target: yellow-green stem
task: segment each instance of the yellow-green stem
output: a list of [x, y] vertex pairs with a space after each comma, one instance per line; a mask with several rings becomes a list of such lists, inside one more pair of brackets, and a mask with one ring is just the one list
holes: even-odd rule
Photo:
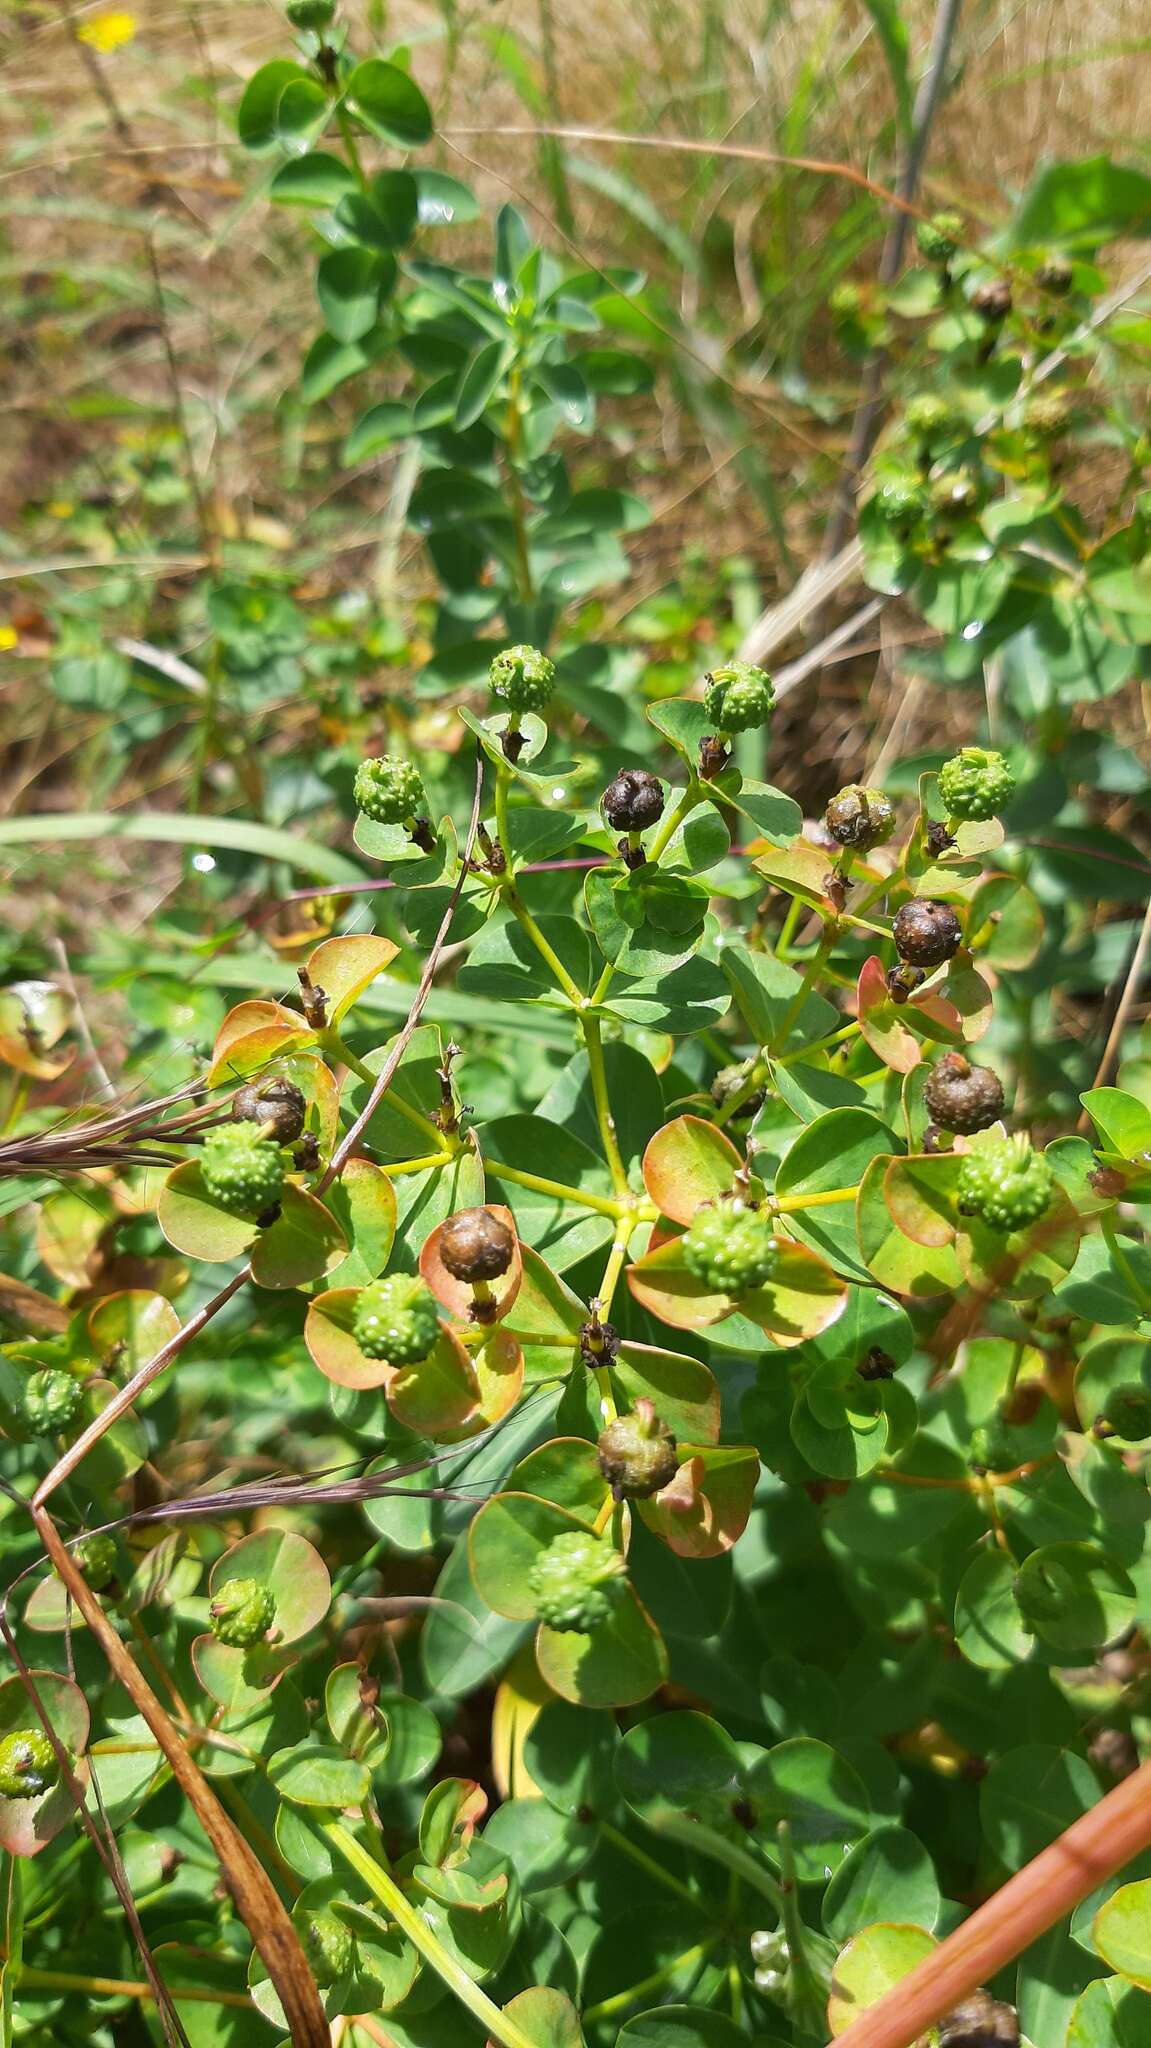
[[619, 1148], [607, 1087], [600, 1020], [586, 1014], [583, 1020], [585, 1045], [587, 1052], [598, 1127], [615, 1189], [620, 1197], [628, 1194], [627, 1174]]
[[585, 2023], [613, 2017], [640, 2001], [672, 1979], [678, 1972], [706, 1959], [720, 1939], [719, 1934], [713, 1934], [629, 1988], [585, 2009], [583, 2016]]
[[497, 769], [495, 796], [495, 813], [497, 840], [504, 855], [509, 876], [512, 872], [512, 851], [509, 826], [509, 799], [511, 776], [506, 766], [500, 765]]
[[[437, 1145], [439, 1156], [450, 1157], [450, 1148], [445, 1145], [442, 1133], [432, 1120], [406, 1102], [396, 1090], [392, 1088], [387, 1095], [387, 1105]], [[378, 1077], [346, 1044], [337, 1030], [329, 1028], [321, 1036], [321, 1046], [323, 1051], [346, 1066], [360, 1079], [373, 1087]]]
[[831, 1206], [855, 1200], [859, 1193], [858, 1185], [790, 1196], [777, 1196], [772, 1203], [778, 1213], [785, 1214]]
[[700, 784], [694, 777], [672, 811], [665, 817], [657, 834], [648, 851], [648, 862], [653, 865], [658, 862], [680, 824], [702, 800]]
[[506, 901], [521, 926], [549, 968], [562, 991], [577, 1008], [583, 1009], [585, 998], [542, 932], [515, 889], [507, 890]]
[[600, 1195], [548, 1179], [525, 1170], [510, 1167], [499, 1161], [491, 1160], [488, 1170], [493, 1178], [506, 1181], [529, 1190], [583, 1206], [615, 1219], [626, 1205], [620, 1199]]
[[354, 1870], [431, 1967], [459, 2001], [502, 2048], [536, 2048], [536, 2044], [477, 1985], [444, 1946], [417, 1909], [379, 1862], [353, 1837], [341, 1821], [322, 1822], [322, 1831], [335, 1849]]

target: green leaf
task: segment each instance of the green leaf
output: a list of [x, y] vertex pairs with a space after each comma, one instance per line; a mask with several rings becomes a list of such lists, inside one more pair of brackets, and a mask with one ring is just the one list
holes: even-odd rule
[[1104, 1551], [1088, 1543], [1051, 1543], [1031, 1552], [1020, 1568], [1015, 1581], [1015, 1600], [1024, 1619], [1050, 1647], [1063, 1652], [1097, 1650], [1120, 1635], [1135, 1616], [1136, 1588], [1122, 1567]]
[[327, 208], [336, 206], [345, 195], [356, 190], [356, 183], [353, 173], [340, 159], [325, 152], [309, 152], [283, 165], [276, 173], [269, 190], [269, 198], [284, 204]]
[[336, 223], [358, 241], [376, 251], [390, 251], [404, 246], [414, 233], [418, 215], [418, 190], [414, 176], [405, 170], [387, 170], [373, 177], [364, 193], [354, 192], [342, 199], [336, 210]]
[[281, 830], [244, 820], [174, 813], [72, 813], [33, 815], [0, 821], [0, 845], [81, 842], [87, 843], [106, 838], [125, 841], [162, 842], [251, 853], [256, 858], [283, 862], [315, 880], [343, 882], [363, 879], [363, 870], [344, 856], [293, 831]]
[[1116, 1087], [1102, 1087], [1088, 1090], [1079, 1097], [1091, 1117], [1105, 1147], [1126, 1159], [1134, 1159], [1151, 1149], [1151, 1108], [1136, 1096]]
[[791, 1004], [801, 988], [801, 978], [797, 971], [770, 953], [753, 951], [737, 941], [724, 947], [720, 957], [722, 969], [732, 988], [737, 1005], [756, 1043], [784, 1053], [801, 1047], [836, 1030], [842, 1021], [839, 1012], [820, 995], [806, 994], [783, 1043], [776, 1045]]
[[868, 1833], [869, 1805], [865, 1787], [853, 1767], [825, 1743], [801, 1736], [777, 1745], [755, 1761], [748, 1774], [748, 1794], [757, 1814], [757, 1832], [771, 1854], [778, 1822], [789, 1822], [797, 1874], [801, 1882], [820, 1883], [841, 1863], [850, 1845]]
[[844, 1947], [836, 1963], [832, 1979], [827, 2018], [834, 2038], [845, 2032], [857, 2018], [933, 1952], [937, 1942], [927, 1930], [913, 1924], [880, 1923], [862, 1930]]
[[993, 1545], [979, 1552], [964, 1574], [956, 1596], [954, 1625], [957, 1645], [966, 1660], [982, 1669], [1007, 1670], [1026, 1660], [1033, 1646], [1033, 1636], [1025, 1623], [1015, 1597], [1016, 1567], [1013, 1559]]
[[437, 170], [420, 168], [414, 172], [418, 194], [418, 217], [420, 227], [468, 224], [480, 217], [481, 207], [471, 189], [453, 176]]
[[1151, 234], [1151, 178], [1128, 166], [1116, 165], [1107, 154], [1047, 165], [1027, 190], [1011, 224], [1007, 238], [1009, 247], [1055, 243], [1067, 248], [1089, 251], [1119, 236], [1146, 236]]
[[375, 325], [382, 297], [395, 279], [395, 264], [386, 265], [382, 258], [364, 249], [345, 248], [331, 251], [321, 259], [317, 269], [317, 294], [329, 332], [340, 342], [355, 342]]
[[592, 1634], [579, 1631], [557, 1632], [541, 1625], [538, 1633], [536, 1653], [542, 1679], [561, 1697], [584, 1707], [630, 1706], [650, 1697], [667, 1680], [669, 1661], [663, 1640], [631, 1587], [626, 1585], [606, 1621]]
[[837, 1941], [845, 1942], [854, 1934], [873, 1923], [881, 1911], [930, 1931], [936, 1927], [941, 1911], [941, 1894], [930, 1855], [915, 1835], [900, 1826], [885, 1826], [866, 1836], [849, 1852], [830, 1881], [823, 1898], [822, 1919], [824, 1930]]
[[355, 466], [412, 434], [413, 422], [410, 408], [402, 403], [386, 401], [370, 408], [361, 417], [345, 441], [341, 455], [342, 463], [348, 467]]
[[[1065, 2048], [1151, 2048], [1151, 2006], [1139, 1990], [1117, 1978], [1100, 1979], [1088, 1986], [1076, 2002], [1067, 2032]], [[1145, 1915], [1148, 1909], [1145, 1901], [1142, 1909]]]
[[293, 1748], [280, 1751], [270, 1758], [267, 1767], [269, 1779], [283, 1798], [293, 1804], [314, 1807], [340, 1808], [358, 1806], [367, 1798], [371, 1780], [367, 1766], [314, 1739]]
[[899, 127], [905, 139], [910, 135], [912, 123], [912, 87], [910, 71], [910, 39], [906, 20], [896, 0], [864, 0], [875, 26], [895, 95]]
[[298, 80], [311, 85], [306, 71], [294, 61], [280, 59], [264, 64], [251, 78], [242, 96], [237, 115], [237, 132], [242, 145], [255, 153], [274, 147], [278, 139], [277, 112], [281, 94], [286, 86]]
[[1100, 1790], [1090, 1765], [1071, 1752], [1043, 1744], [1008, 1749], [994, 1760], [980, 1790], [980, 1809], [989, 1849], [1010, 1871], [1018, 1870], [1096, 1803]]
[[1094, 1939], [1100, 1954], [1111, 1967], [1146, 1991], [1151, 1990], [1151, 1880], [1146, 1879], [1120, 1887], [1105, 1903], [1096, 1916], [1093, 1927]]
[[379, 59], [369, 59], [356, 66], [347, 82], [345, 96], [348, 106], [375, 135], [406, 148], [419, 147], [430, 140], [433, 132], [431, 112], [423, 95], [408, 73], [395, 64]]
[[[697, 2009], [687, 2005], [665, 2005], [630, 2019], [616, 2037], [616, 2048], [747, 2048], [748, 2037], [744, 2030], [718, 2012]], [[757, 2034], [760, 2048], [774, 2048], [772, 2043]]]
[[340, 342], [333, 334], [320, 334], [308, 351], [301, 371], [300, 393], [306, 403], [315, 403], [327, 396], [342, 383], [368, 366], [371, 357], [355, 342]]

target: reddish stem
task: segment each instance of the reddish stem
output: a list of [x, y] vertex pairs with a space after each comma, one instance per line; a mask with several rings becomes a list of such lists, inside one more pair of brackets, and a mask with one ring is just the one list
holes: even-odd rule
[[835, 2048], [912, 2048], [932, 2025], [1019, 1955], [1107, 1879], [1116, 1874], [1151, 1845], [1151, 1761], [1118, 1786], [997, 1891], [927, 1957], [836, 2038]]

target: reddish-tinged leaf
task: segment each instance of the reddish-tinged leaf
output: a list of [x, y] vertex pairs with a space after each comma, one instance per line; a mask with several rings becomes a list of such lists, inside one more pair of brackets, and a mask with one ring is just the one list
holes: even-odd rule
[[328, 1290], [316, 1296], [309, 1305], [304, 1328], [305, 1343], [313, 1362], [333, 1384], [361, 1390], [386, 1385], [396, 1370], [386, 1362], [369, 1358], [363, 1353], [351, 1330], [359, 1288], [350, 1287]]
[[813, 905], [822, 905], [829, 902], [826, 887], [834, 866], [835, 857], [834, 850], [814, 847], [801, 840], [784, 849], [773, 848], [761, 841], [752, 842], [752, 849], [757, 855], [754, 866], [769, 879], [782, 885], [789, 893]]
[[244, 1538], [217, 1560], [209, 1577], [209, 1593], [216, 1594], [224, 1584], [237, 1579], [256, 1578], [270, 1590], [276, 1603], [274, 1627], [278, 1644], [298, 1642], [323, 1620], [331, 1604], [331, 1582], [327, 1567], [316, 1548], [297, 1532], [269, 1526]]
[[[444, 1225], [440, 1224], [426, 1239], [420, 1254], [419, 1265], [422, 1277], [439, 1302], [461, 1321], [470, 1322], [474, 1296], [471, 1284], [453, 1278], [441, 1261], [440, 1246]], [[523, 1261], [513, 1213], [506, 1206], [489, 1201], [486, 1206], [494, 1217], [506, 1224], [516, 1242], [508, 1271], [490, 1284], [495, 1301], [497, 1319], [505, 1316], [519, 1294], [523, 1273]]]
[[732, 1313], [733, 1304], [727, 1295], [713, 1293], [688, 1269], [684, 1261], [681, 1236], [657, 1238], [653, 1231], [653, 1245], [643, 1257], [627, 1269], [627, 1281], [634, 1298], [660, 1320], [676, 1328], [703, 1329]]
[[906, 1238], [926, 1247], [942, 1247], [952, 1243], [955, 1233], [955, 1189], [961, 1163], [959, 1155], [943, 1153], [891, 1159], [883, 1178], [883, 1193], [891, 1219]]
[[181, 1328], [180, 1318], [169, 1300], [158, 1293], [136, 1289], [117, 1292], [106, 1297], [89, 1311], [88, 1331], [104, 1367], [117, 1366], [128, 1376], [153, 1357]]
[[825, 1261], [807, 1247], [781, 1239], [778, 1259], [770, 1284], [743, 1297], [738, 1305], [744, 1315], [757, 1324], [780, 1345], [790, 1346], [814, 1337], [835, 1322], [847, 1302], [848, 1286]]
[[352, 1158], [326, 1196], [326, 1203], [339, 1222], [350, 1247], [346, 1257], [330, 1272], [333, 1287], [363, 1286], [378, 1277], [385, 1269], [395, 1239], [397, 1204], [393, 1184], [382, 1168], [363, 1158]]
[[429, 1436], [455, 1436], [464, 1432], [461, 1427], [480, 1418], [481, 1386], [468, 1353], [453, 1332], [443, 1326], [439, 1340], [425, 1359], [397, 1371], [387, 1384], [387, 1402], [396, 1419], [419, 1434]]
[[[0, 1848], [14, 1856], [31, 1857], [39, 1853], [75, 1815], [75, 1801], [64, 1777], [38, 1799], [0, 1799]], [[88, 1740], [90, 1721], [88, 1707], [79, 1687], [53, 1671], [32, 1671], [33, 1681], [53, 1728], [72, 1760], [74, 1772], [82, 1785], [88, 1784], [89, 1770], [83, 1756]], [[13, 1677], [0, 1684], [0, 1738], [17, 1729], [41, 1725], [20, 1677]]]
[[954, 1246], [930, 1248], [914, 1242], [892, 1227], [892, 1219], [884, 1193], [884, 1180], [891, 1161], [881, 1155], [871, 1162], [864, 1175], [856, 1205], [857, 1229], [863, 1261], [881, 1287], [892, 1293], [919, 1299], [957, 1290], [962, 1283], [962, 1274]]
[[925, 1036], [951, 1044], [959, 1043], [963, 1036], [961, 1019], [955, 1006], [936, 994], [914, 997], [903, 1005], [894, 1004], [887, 990], [884, 967], [878, 956], [871, 955], [858, 976], [857, 1013], [863, 1037], [883, 1063], [899, 1073], [907, 1073], [924, 1058], [923, 1047], [910, 1026], [917, 1026]]
[[307, 959], [307, 971], [314, 986], [323, 990], [327, 998], [327, 1013], [329, 1025], [338, 1025], [366, 988], [397, 956], [400, 948], [390, 940], [374, 935], [348, 935], [328, 939], [314, 949]]
[[300, 1014], [274, 1002], [250, 1001], [236, 1006], [225, 1018], [215, 1041], [207, 1078], [212, 1085], [236, 1082], [259, 1070], [280, 1054], [298, 1050], [315, 1037]]
[[437, 1433], [440, 1439], [450, 1441], [491, 1425], [510, 1413], [521, 1395], [524, 1379], [524, 1359], [518, 1344], [497, 1325], [486, 1336], [482, 1347], [470, 1355], [471, 1371], [478, 1390], [478, 1400], [473, 1414], [457, 1428], [441, 1428]]
[[945, 1000], [952, 1004], [960, 1017], [964, 1040], [975, 1043], [989, 1029], [993, 1016], [993, 993], [984, 977], [965, 959], [963, 964], [953, 964], [945, 984]]
[[730, 1190], [742, 1157], [724, 1133], [698, 1117], [684, 1115], [670, 1122], [653, 1136], [645, 1151], [642, 1167], [645, 1189], [662, 1214], [681, 1224], [689, 1224], [700, 1203], [713, 1200]]
[[693, 1558], [715, 1557], [730, 1549], [746, 1527], [760, 1470], [758, 1454], [752, 1447], [710, 1445], [698, 1448], [680, 1445], [685, 1460], [674, 1480], [651, 1499], [636, 1503], [645, 1524], [664, 1541], [676, 1555]]
[[1047, 1211], [1027, 1230], [1006, 1235], [992, 1230], [978, 1218], [962, 1217], [954, 1245], [963, 1277], [982, 1292], [1029, 1300], [1042, 1298], [1065, 1278], [1075, 1262], [1082, 1231], [1080, 1220], [1068, 1195], [1060, 1188]]
[[322, 1277], [342, 1260], [348, 1245], [340, 1225], [324, 1203], [300, 1187], [288, 1182], [283, 1191], [280, 1215], [275, 1223], [258, 1233], [250, 1253], [252, 1276], [258, 1285], [271, 1289], [295, 1288]]
[[203, 1183], [199, 1161], [190, 1160], [171, 1170], [158, 1197], [156, 1211], [158, 1224], [171, 1246], [204, 1263], [230, 1262], [245, 1255], [257, 1234], [256, 1223], [223, 1210], [209, 1195]]
[[779, 1258], [770, 1284], [737, 1299], [710, 1291], [686, 1268], [681, 1237], [664, 1241], [628, 1269], [628, 1284], [635, 1298], [663, 1321], [679, 1328], [705, 1328], [737, 1310], [764, 1329], [778, 1344], [789, 1345], [804, 1341], [828, 1327], [841, 1312], [847, 1297], [847, 1287], [826, 1262], [804, 1247], [781, 1240]]

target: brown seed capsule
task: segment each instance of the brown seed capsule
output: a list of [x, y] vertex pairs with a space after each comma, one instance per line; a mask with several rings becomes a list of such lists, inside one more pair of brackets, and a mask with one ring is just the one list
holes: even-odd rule
[[893, 922], [893, 937], [901, 959], [919, 968], [931, 969], [951, 958], [962, 943], [962, 928], [955, 912], [949, 905], [934, 899], [914, 898], [900, 908]]
[[969, 1134], [988, 1127], [1001, 1116], [1004, 1106], [1004, 1091], [1000, 1079], [991, 1069], [971, 1064], [959, 1052], [947, 1051], [935, 1064], [924, 1085], [924, 1102], [933, 1120], [943, 1129], [954, 1133]]
[[1012, 291], [1010, 283], [1005, 279], [992, 279], [979, 286], [972, 295], [972, 306], [982, 319], [991, 324], [1000, 324], [1012, 310]]
[[883, 843], [891, 837], [895, 822], [893, 806], [881, 790], [853, 784], [843, 788], [827, 805], [823, 820], [828, 832], [837, 843], [845, 847], [867, 849]]
[[601, 807], [607, 823], [616, 831], [642, 831], [657, 822], [664, 810], [664, 796], [662, 787], [657, 777], [643, 769], [621, 769], [603, 793]]
[[599, 1468], [617, 1500], [625, 1498], [648, 1498], [673, 1479], [679, 1464], [676, 1441], [670, 1429], [658, 1416], [650, 1399], [640, 1398], [632, 1414], [617, 1418], [600, 1433], [597, 1446]]
[[473, 1283], [495, 1279], [507, 1271], [513, 1256], [516, 1241], [508, 1227], [487, 1208], [477, 1207], [460, 1212], [448, 1219], [443, 1226], [440, 1239], [440, 1258], [448, 1273], [458, 1280]]
[[287, 1078], [271, 1078], [263, 1081], [248, 1083], [237, 1091], [232, 1102], [232, 1116], [234, 1120], [274, 1125], [272, 1135], [277, 1143], [284, 1145], [293, 1144], [303, 1132], [307, 1105], [302, 1091]]
[[1015, 2008], [995, 2000], [984, 1990], [980, 1989], [967, 1998], [940, 2022], [938, 2032], [939, 2048], [1017, 2048], [1021, 2038], [1019, 2023]]
[[1045, 292], [1063, 297], [1071, 290], [1074, 280], [1074, 274], [1070, 262], [1060, 254], [1048, 258], [1035, 272], [1035, 283]]

